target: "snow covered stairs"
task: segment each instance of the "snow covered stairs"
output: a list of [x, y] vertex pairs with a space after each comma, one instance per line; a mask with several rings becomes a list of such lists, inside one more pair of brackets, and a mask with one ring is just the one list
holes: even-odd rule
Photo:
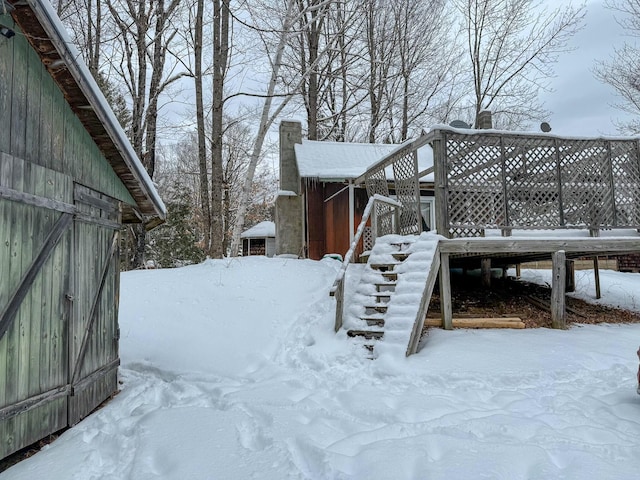
[[372, 250], [351, 303], [350, 314], [345, 320], [345, 328], [349, 337], [357, 339], [371, 352], [374, 357], [385, 351], [392, 351], [396, 355], [416, 353], [429, 302], [440, 264], [438, 246], [441, 237], [435, 234], [426, 232], [418, 236], [389, 235], [379, 238]]

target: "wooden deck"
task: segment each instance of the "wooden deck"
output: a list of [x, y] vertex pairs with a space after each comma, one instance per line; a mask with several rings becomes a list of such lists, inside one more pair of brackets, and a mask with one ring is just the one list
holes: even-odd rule
[[553, 253], [564, 250], [567, 259], [586, 257], [623, 255], [629, 253], [636, 253], [640, 251], [640, 233], [636, 237], [611, 237], [559, 239], [548, 238], [542, 239], [516, 239], [508, 237], [466, 239], [462, 238], [442, 240], [440, 246], [441, 252], [450, 255], [451, 266], [479, 268], [481, 259], [490, 258], [493, 266], [500, 267], [535, 261], [550, 260]]

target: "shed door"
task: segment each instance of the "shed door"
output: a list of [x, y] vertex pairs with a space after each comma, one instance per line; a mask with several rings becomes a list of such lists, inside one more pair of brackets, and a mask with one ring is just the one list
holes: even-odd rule
[[117, 368], [119, 364], [118, 344], [119, 332], [117, 316], [118, 310], [119, 262], [118, 246], [120, 222], [119, 203], [114, 199], [83, 186], [75, 184], [74, 199], [77, 210], [74, 228], [74, 279], [73, 313], [70, 328], [69, 363], [71, 394], [69, 401], [69, 424], [73, 426], [117, 390]]
[[67, 340], [70, 304], [66, 297], [70, 286], [70, 258], [72, 234], [73, 196], [73, 183], [70, 177], [4, 153], [0, 153], [0, 294], [0, 459], [66, 426], [67, 426], [68, 366]]

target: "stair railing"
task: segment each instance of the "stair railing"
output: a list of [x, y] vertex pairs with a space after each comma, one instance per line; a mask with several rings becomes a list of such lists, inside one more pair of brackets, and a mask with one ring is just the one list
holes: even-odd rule
[[344, 283], [348, 266], [353, 260], [357, 246], [362, 236], [365, 227], [370, 217], [372, 221], [372, 241], [374, 245], [378, 234], [378, 227], [377, 210], [376, 205], [384, 205], [393, 210], [393, 220], [391, 223], [391, 231], [386, 233], [398, 233], [400, 222], [400, 214], [401, 204], [393, 199], [376, 194], [370, 197], [363, 214], [362, 218], [350, 247], [344, 258], [333, 285], [330, 290], [330, 295], [336, 299], [335, 331], [337, 332], [342, 326], [343, 321], [344, 299]]

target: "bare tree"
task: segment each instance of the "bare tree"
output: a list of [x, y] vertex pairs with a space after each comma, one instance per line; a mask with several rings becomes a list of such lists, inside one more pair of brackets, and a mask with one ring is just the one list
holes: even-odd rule
[[397, 46], [395, 42], [397, 39], [393, 33], [393, 19], [385, 13], [391, 8], [390, 0], [367, 0], [364, 2], [366, 25], [366, 52], [369, 72], [367, 93], [369, 98], [370, 118], [368, 132], [368, 142], [375, 143], [378, 139], [378, 129], [386, 114], [386, 109], [390, 106], [383, 101], [389, 84], [394, 79], [391, 71], [392, 59]]
[[[640, 51], [635, 43], [625, 42], [623, 46], [616, 49], [610, 61], [601, 61], [597, 62], [594, 72], [598, 79], [614, 88], [622, 100], [614, 106], [624, 112], [637, 116], [640, 112]], [[640, 0], [612, 0], [605, 5], [622, 15], [617, 21], [632, 38], [640, 38]], [[640, 120], [633, 119], [625, 122], [618, 122], [617, 126], [622, 132], [636, 134], [640, 133]]]
[[318, 140], [319, 85], [320, 77], [318, 57], [324, 24], [331, 3], [320, 0], [298, 0], [300, 34], [300, 64], [303, 81], [301, 87], [301, 94], [305, 102], [307, 113], [308, 139]]
[[292, 91], [300, 83], [298, 95], [304, 106], [307, 118], [307, 137], [312, 140], [336, 139], [344, 140], [347, 135], [349, 113], [366, 99], [361, 87], [367, 77], [356, 67], [363, 53], [363, 46], [358, 44], [357, 39], [361, 36], [363, 23], [360, 1], [346, 2], [329, 2], [317, 0], [298, 0], [298, 7], [300, 14], [298, 31], [291, 36], [289, 48], [285, 50], [283, 58], [282, 77]]
[[411, 131], [418, 131], [434, 122], [442, 123], [447, 121], [449, 113], [460, 99], [462, 90], [458, 87], [460, 72], [460, 59], [458, 46], [451, 34], [453, 21], [452, 16], [447, 12], [447, 0], [396, 0], [391, 11], [393, 19], [396, 50], [392, 58], [395, 80], [389, 84], [387, 101], [392, 105], [388, 110], [389, 120], [389, 140], [395, 142], [405, 141], [409, 136]]
[[204, 219], [204, 250], [208, 252], [211, 245], [211, 216], [209, 198], [209, 187], [206, 146], [205, 117], [203, 95], [203, 69], [202, 65], [203, 55], [203, 34], [204, 12], [204, 0], [197, 0], [195, 19], [195, 26], [193, 52], [194, 60], [194, 73], [197, 129], [199, 180], [200, 196], [202, 215]]
[[[225, 252], [229, 251], [239, 205], [242, 198], [242, 191], [247, 173], [248, 162], [251, 152], [253, 140], [253, 133], [246, 123], [226, 116], [223, 149], [224, 184], [223, 194], [225, 234], [223, 246]], [[251, 226], [263, 220], [272, 220], [271, 211], [275, 203], [275, 195], [277, 188], [277, 180], [269, 169], [262, 167], [257, 168], [252, 185], [252, 192], [248, 199], [245, 223]]]
[[[171, 25], [170, 20], [180, 4], [180, 0], [172, 0], [167, 4], [162, 0], [147, 1], [127, 0], [104, 0], [119, 33], [116, 38], [119, 54], [112, 57], [112, 66], [124, 83], [132, 102], [132, 112], [130, 136], [134, 150], [141, 159], [151, 178], [155, 170], [159, 99], [161, 94], [174, 82], [183, 76], [183, 72], [165, 72], [167, 56], [170, 45], [177, 33], [176, 27]], [[133, 262], [134, 267], [142, 266], [144, 259], [145, 235], [144, 226], [136, 229], [136, 249]]]
[[211, 242], [209, 254], [212, 258], [222, 258], [225, 253], [223, 248], [225, 227], [224, 222], [223, 187], [224, 183], [223, 160], [223, 129], [224, 107], [224, 93], [225, 79], [228, 65], [229, 47], [229, 36], [230, 12], [228, 2], [221, 0], [213, 0], [214, 15], [213, 34], [213, 69], [211, 133], [211, 161], [212, 165], [211, 182]]
[[[237, 255], [239, 250], [241, 233], [245, 223], [245, 218], [257, 166], [262, 156], [264, 143], [270, 128], [283, 110], [288, 105], [307, 77], [300, 78], [293, 84], [287, 84], [285, 92], [279, 93], [278, 88], [281, 82], [284, 54], [292, 36], [296, 35], [300, 27], [300, 20], [306, 16], [309, 10], [321, 10], [324, 5], [331, 4], [334, 0], [324, 0], [300, 10], [298, 0], [286, 0], [284, 8], [280, 15], [274, 17], [281, 22], [273, 28], [252, 28], [259, 37], [269, 63], [269, 75], [264, 93], [252, 95], [262, 99], [258, 125], [242, 190], [231, 243], [230, 254]], [[272, 6], [264, 5], [270, 17], [274, 18]], [[257, 11], [253, 5], [249, 13], [254, 19]], [[329, 43], [324, 49], [334, 48], [334, 43]], [[324, 55], [324, 51], [318, 53], [318, 62]], [[315, 17], [314, 21], [320, 21], [319, 17]], [[260, 23], [254, 22], [255, 26]], [[260, 19], [265, 20], [266, 16]]]
[[585, 5], [575, 8], [570, 5], [550, 12], [542, 8], [542, 0], [453, 0], [462, 19], [462, 29], [466, 38], [468, 70], [472, 73], [473, 95], [471, 102], [475, 119], [481, 110], [491, 109], [503, 126], [517, 127], [528, 120], [539, 118], [545, 114], [538, 100], [538, 90], [548, 88], [548, 80], [553, 72], [552, 68], [559, 53], [567, 50], [567, 41], [581, 27], [585, 13]]

